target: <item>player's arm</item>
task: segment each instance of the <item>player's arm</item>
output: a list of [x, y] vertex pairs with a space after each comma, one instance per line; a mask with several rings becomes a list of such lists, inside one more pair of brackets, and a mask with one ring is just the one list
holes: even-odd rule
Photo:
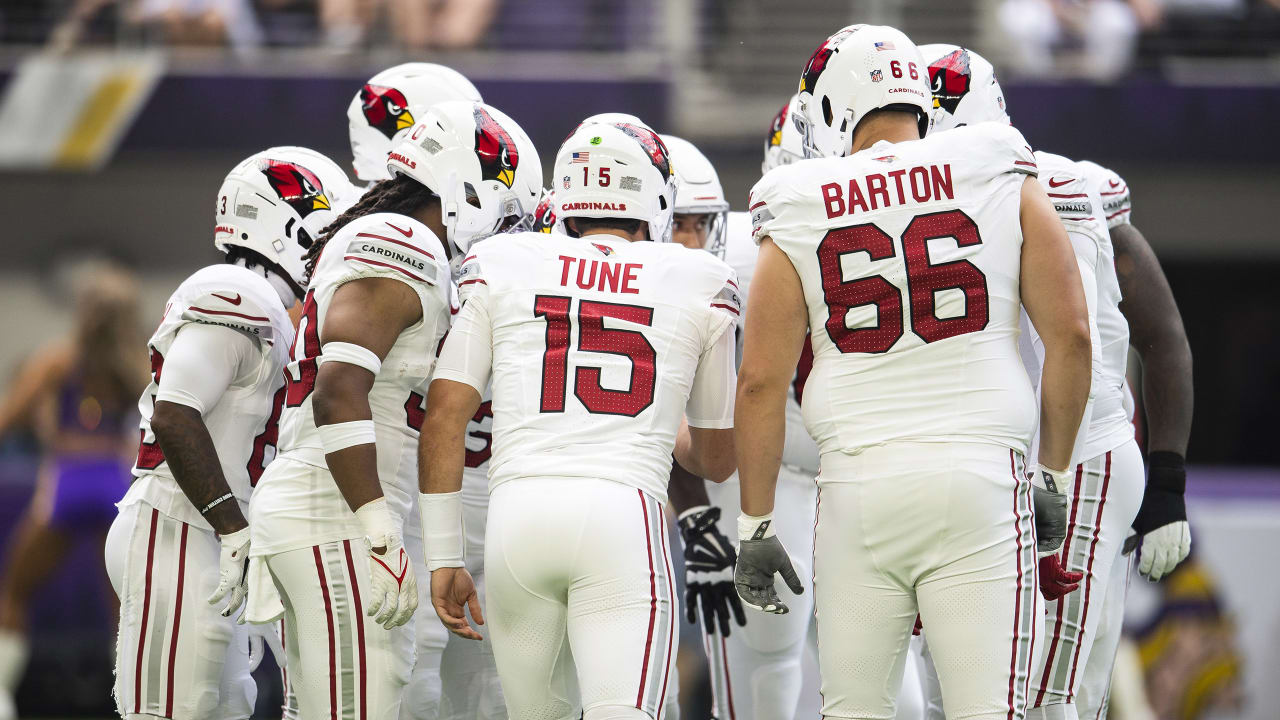
[[260, 356], [258, 342], [242, 332], [222, 326], [194, 322], [185, 325], [179, 330], [169, 348], [157, 389], [150, 426], [176, 482], [188, 499], [220, 537], [219, 583], [208, 600], [212, 605], [229, 598], [222, 610], [223, 616], [229, 616], [238, 610], [246, 594], [245, 578], [250, 544], [248, 524], [226, 479], [204, 417], [238, 378], [250, 371]]
[[1136, 349], [1143, 365], [1142, 391], [1148, 424], [1148, 481], [1141, 508], [1133, 524], [1137, 539], [1147, 537], [1138, 570], [1155, 581], [1171, 570], [1190, 552], [1190, 531], [1186, 523], [1184, 459], [1192, 421], [1193, 401], [1192, 356], [1179, 311], [1166, 278], [1150, 245], [1135, 227], [1126, 222], [1111, 229], [1117, 272], [1123, 299], [1119, 307], [1129, 324], [1131, 345]]
[[1090, 391], [1092, 352], [1087, 305], [1076, 261], [1066, 232], [1052, 204], [1037, 180], [1029, 178], [1024, 181], [1021, 194], [1020, 220], [1023, 236], [1020, 281], [1022, 303], [1044, 344], [1045, 352], [1041, 380], [1039, 471], [1033, 479], [1036, 485], [1036, 520], [1040, 553], [1054, 552], [1061, 546], [1066, 530], [1066, 480], [1074, 442]]
[[487, 289], [482, 287], [469, 295], [446, 339], [428, 392], [426, 413], [420, 434], [419, 457], [420, 513], [427, 567], [431, 572], [432, 603], [442, 623], [452, 632], [462, 637], [478, 640], [482, 638], [466, 620], [467, 609], [478, 625], [484, 622], [474, 582], [464, 564], [465, 539], [461, 496], [467, 426], [482, 401], [482, 391], [489, 383], [492, 354], [492, 331], [487, 305]]
[[772, 526], [774, 497], [785, 437], [785, 403], [802, 349], [808, 321], [801, 281], [788, 256], [767, 237], [762, 239], [748, 304], [742, 362], [739, 370], [735, 411], [735, 443], [740, 481], [742, 516], [738, 519], [740, 547], [735, 583], [744, 602], [767, 612], [784, 613], [788, 611], [773, 589], [773, 575], [780, 572], [794, 593], [804, 591]]
[[384, 499], [378, 475], [375, 431], [368, 397], [382, 362], [402, 332], [422, 317], [421, 301], [413, 288], [401, 281], [378, 277], [366, 277], [347, 282], [338, 288], [329, 305], [322, 325], [320, 362], [312, 401], [315, 422], [325, 451], [326, 462], [341, 493], [360, 521], [374, 551], [385, 550], [388, 537], [396, 532]]
[[204, 415], [214, 407], [245, 366], [259, 356], [257, 342], [235, 329], [201, 323], [188, 323], [177, 332], [166, 356], [159, 383], [150, 424], [176, 482], [191, 503], [219, 535], [231, 535], [248, 525], [224, 475], [212, 438], [204, 421]]

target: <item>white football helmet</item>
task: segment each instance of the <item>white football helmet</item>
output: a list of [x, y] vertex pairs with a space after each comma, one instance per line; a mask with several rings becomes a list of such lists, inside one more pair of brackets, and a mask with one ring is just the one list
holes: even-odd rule
[[376, 74], [357, 92], [348, 107], [349, 131], [354, 170], [358, 179], [367, 183], [388, 179], [386, 156], [410, 128], [420, 121], [435, 103], [446, 101], [482, 102], [481, 95], [471, 82], [455, 70], [438, 64], [414, 62], [394, 66]]
[[711, 215], [704, 249], [720, 257], [724, 256], [726, 221], [730, 207], [714, 167], [701, 151], [691, 143], [679, 137], [664, 134], [659, 136], [668, 148], [675, 187], [674, 214]]
[[605, 218], [610, 217], [639, 219], [647, 222], [650, 241], [670, 242], [674, 208], [675, 184], [669, 152], [661, 138], [646, 125], [629, 122], [606, 123], [584, 122], [562, 144], [554, 165], [553, 185], [556, 195], [555, 214], [561, 222], [573, 217]]
[[325, 228], [357, 200], [360, 194], [337, 164], [318, 152], [303, 147], [281, 146], [256, 153], [240, 163], [228, 174], [218, 192], [215, 209], [214, 246], [225, 253], [235, 246], [251, 250], [277, 266], [300, 288], [306, 285], [304, 255]]
[[448, 240], [463, 254], [472, 243], [502, 231], [520, 227], [531, 228], [534, 212], [542, 191], [542, 167], [536, 148], [516, 122], [492, 106], [476, 102], [449, 101], [436, 104], [388, 155], [387, 166], [391, 175], [407, 175], [440, 197]]
[[798, 94], [793, 96], [782, 107], [772, 121], [764, 145], [764, 159], [762, 163], [762, 174], [776, 167], [789, 164], [805, 158], [801, 129], [801, 123], [794, 117], [799, 107]]
[[991, 63], [977, 53], [955, 45], [945, 44], [928, 44], [919, 48], [928, 68], [933, 99], [933, 106], [930, 133], [966, 125], [989, 121], [1010, 124], [1002, 91]]
[[806, 157], [836, 157], [850, 154], [854, 132], [859, 122], [870, 112], [885, 108], [911, 110], [917, 113], [921, 138], [926, 134], [932, 105], [927, 70], [919, 51], [903, 32], [888, 26], [850, 25], [830, 36], [816, 50], [805, 67], [799, 85], [797, 120], [800, 124]]
[[544, 189], [540, 198], [534, 214], [533, 230], [548, 234], [554, 232], [564, 233], [563, 222], [557, 217], [555, 207], [555, 192], [551, 189]]

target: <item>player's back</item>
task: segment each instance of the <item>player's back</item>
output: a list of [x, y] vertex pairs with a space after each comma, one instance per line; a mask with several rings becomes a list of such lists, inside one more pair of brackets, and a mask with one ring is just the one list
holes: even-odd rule
[[823, 452], [855, 453], [871, 446], [897, 442], [990, 442], [1026, 452], [1036, 416], [1034, 397], [1017, 349], [1021, 255], [1020, 194], [1025, 176], [1036, 174], [1035, 159], [1018, 132], [1005, 124], [985, 123], [898, 144], [880, 143], [849, 157], [807, 161], [772, 170], [752, 191], [751, 208], [756, 238], [768, 236], [788, 255], [802, 282], [810, 322], [814, 363], [803, 398], [804, 420]]
[[462, 265], [459, 285], [464, 297], [483, 283], [492, 329], [493, 452], [489, 486], [526, 477], [586, 477], [607, 479], [638, 487], [664, 501], [675, 436], [684, 414], [701, 356], [725, 332], [730, 332], [741, 311], [731, 268], [709, 254], [669, 244], [630, 241], [607, 234], [577, 239], [558, 234], [526, 233], [497, 237], [476, 246]]
[[139, 400], [140, 424], [140, 448], [132, 473], [138, 480], [131, 489], [130, 496], [140, 498], [170, 516], [201, 528], [208, 525], [178, 486], [163, 453], [149, 426], [167, 354], [181, 330], [191, 324], [227, 327], [252, 339], [257, 350], [256, 361], [249, 359], [233, 372], [230, 383], [215, 405], [204, 409], [202, 415], [230, 488], [241, 503], [248, 503], [251, 488], [271, 459], [278, 409], [272, 399], [283, 382], [281, 374], [294, 333], [292, 323], [275, 290], [261, 275], [238, 265], [223, 264], [206, 267], [190, 275], [168, 298], [162, 320], [148, 342], [152, 370], [151, 381]]

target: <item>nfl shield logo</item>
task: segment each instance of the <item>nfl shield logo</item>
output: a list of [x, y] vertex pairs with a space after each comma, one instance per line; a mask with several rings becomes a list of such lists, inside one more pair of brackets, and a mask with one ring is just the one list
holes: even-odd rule
[[564, 176], [562, 183], [565, 190], [569, 189], [571, 184], [570, 176]]
[[883, 78], [883, 75], [881, 70], [878, 69], [871, 71], [870, 76], [871, 81], [875, 83], [881, 82]]

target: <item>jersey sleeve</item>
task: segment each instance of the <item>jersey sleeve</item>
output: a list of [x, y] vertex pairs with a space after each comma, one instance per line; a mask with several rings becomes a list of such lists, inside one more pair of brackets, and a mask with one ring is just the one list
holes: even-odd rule
[[267, 344], [273, 344], [276, 340], [274, 329], [270, 314], [245, 292], [228, 289], [206, 292], [194, 298], [187, 306], [181, 316], [182, 323], [199, 323], [229, 328], [245, 334], [252, 338]]
[[404, 228], [391, 219], [368, 222], [352, 228], [352, 235], [344, 235], [343, 263], [345, 271], [344, 281], [368, 277], [384, 277], [404, 282], [418, 289], [423, 285], [435, 287], [448, 284], [449, 278], [443, 245], [437, 237], [423, 226], [405, 219]]
[[1102, 200], [1104, 214], [1108, 228], [1114, 227], [1131, 222], [1131, 200], [1130, 191], [1125, 180], [1117, 174], [1107, 168], [1090, 163], [1093, 169], [1093, 185], [1098, 192]]
[[752, 240], [758, 245], [764, 237], [770, 236], [794, 223], [790, 216], [796, 212], [793, 194], [790, 190], [790, 183], [786, 182], [787, 171], [791, 166], [782, 166], [769, 172], [753, 186], [748, 198], [748, 211], [750, 215]]
[[240, 331], [204, 323], [190, 323], [180, 328], [168, 349], [155, 400], [171, 402], [194, 408], [203, 415], [217, 403], [227, 389], [242, 378], [254, 374], [257, 359], [261, 357], [256, 343]]
[[733, 428], [733, 417], [736, 380], [736, 345], [734, 332], [721, 332], [711, 346], [701, 356], [694, 378], [686, 408], [687, 421], [690, 426], [711, 429]]
[[730, 268], [719, 290], [711, 299], [709, 304], [712, 309], [724, 314], [734, 324], [740, 323], [743, 313], [743, 302], [737, 279], [737, 274]]
[[470, 296], [478, 292], [487, 292], [488, 282], [483, 271], [485, 264], [479, 253], [473, 251], [464, 258], [459, 268], [457, 280], [457, 285], [459, 301], [464, 304]]
[[488, 292], [484, 285], [480, 285], [479, 291], [473, 291], [464, 303], [445, 339], [432, 379], [446, 379], [467, 384], [483, 394], [489, 383], [492, 366], [492, 327], [488, 305]]

